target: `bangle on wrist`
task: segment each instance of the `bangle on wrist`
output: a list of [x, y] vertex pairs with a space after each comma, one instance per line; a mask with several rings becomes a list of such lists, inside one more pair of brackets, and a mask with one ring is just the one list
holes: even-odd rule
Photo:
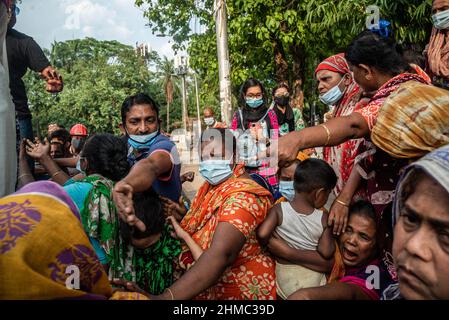
[[27, 176], [32, 176], [32, 174], [26, 173], [27, 174], [22, 174], [18, 176], [18, 180], [19, 180], [24, 177]]
[[174, 296], [170, 288], [166, 288], [166, 292], [167, 290], [170, 294], [171, 298], [171, 300], [175, 300], [174, 297]]
[[52, 173], [51, 179], [52, 179], [59, 174], [63, 173], [62, 172], [62, 170], [60, 170], [56, 171], [53, 175]]
[[346, 207], [350, 207], [348, 206], [350, 205], [342, 201], [337, 198], [335, 201], [340, 204]]

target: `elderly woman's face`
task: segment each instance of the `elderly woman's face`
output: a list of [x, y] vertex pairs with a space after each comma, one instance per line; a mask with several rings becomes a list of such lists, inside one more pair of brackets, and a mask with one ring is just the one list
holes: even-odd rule
[[399, 219], [394, 231], [393, 254], [397, 268], [400, 292], [405, 299], [449, 299], [449, 274], [448, 270], [449, 262], [449, 195], [442, 186], [425, 174], [418, 182], [415, 190], [406, 200], [401, 210]]
[[376, 225], [373, 220], [363, 215], [354, 212], [349, 218], [348, 225], [345, 232], [340, 237], [340, 250], [344, 264], [349, 267], [359, 267], [370, 262], [370, 260], [374, 257], [376, 250]]
[[327, 93], [328, 91], [338, 85], [343, 92], [345, 85], [345, 84], [341, 81], [343, 76], [339, 73], [328, 70], [319, 70], [316, 75], [318, 86], [318, 90], [320, 95]]

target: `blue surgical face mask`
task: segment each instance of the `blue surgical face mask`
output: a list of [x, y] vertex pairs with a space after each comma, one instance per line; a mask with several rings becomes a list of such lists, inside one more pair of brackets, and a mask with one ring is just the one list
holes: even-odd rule
[[293, 200], [295, 195], [294, 182], [292, 181], [282, 181], [282, 179], [279, 183], [279, 190], [283, 197], [284, 196], [288, 201], [292, 201]]
[[329, 106], [334, 105], [343, 97], [344, 93], [344, 92], [340, 90], [339, 86], [344, 79], [344, 76], [337, 85], [324, 94], [319, 96], [320, 100], [325, 104]]
[[150, 134], [144, 135], [128, 135], [128, 142], [133, 148], [138, 149], [146, 148], [150, 148], [151, 146], [154, 142], [156, 137], [159, 133], [159, 130], [156, 130], [156, 131]]
[[256, 99], [246, 98], [246, 104], [251, 108], [255, 109], [259, 107], [264, 103], [263, 98]]
[[446, 11], [439, 12], [435, 14], [432, 16], [433, 24], [436, 29], [442, 30], [449, 29], [449, 10], [444, 10]]
[[207, 160], [200, 162], [199, 171], [203, 178], [207, 181], [212, 185], [217, 185], [223, 182], [229, 178], [233, 173], [231, 166], [231, 160]]

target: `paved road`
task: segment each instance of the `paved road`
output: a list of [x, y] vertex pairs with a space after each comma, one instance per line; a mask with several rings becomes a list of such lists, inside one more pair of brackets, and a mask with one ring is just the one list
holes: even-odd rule
[[190, 164], [186, 165], [182, 165], [181, 175], [182, 174], [186, 172], [193, 171], [195, 174], [195, 178], [193, 182], [185, 182], [183, 185], [183, 189], [189, 199], [192, 200], [201, 186], [203, 184], [204, 180], [201, 176], [198, 171], [199, 166], [196, 164]]

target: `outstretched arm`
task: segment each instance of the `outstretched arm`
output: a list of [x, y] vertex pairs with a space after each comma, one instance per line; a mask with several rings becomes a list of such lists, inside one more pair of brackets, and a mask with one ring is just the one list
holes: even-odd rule
[[155, 180], [159, 177], [172, 171], [173, 163], [168, 153], [156, 151], [147, 158], [140, 161], [134, 166], [126, 177], [115, 185], [113, 192], [114, 200], [119, 212], [121, 219], [130, 225], [135, 226], [141, 231], [145, 231], [145, 225], [135, 216], [132, 198], [134, 192], [142, 192], [149, 189]]
[[305, 149], [309, 148], [325, 146], [325, 145], [332, 146], [338, 145], [348, 140], [365, 137], [370, 133], [369, 127], [366, 121], [360, 113], [353, 113], [348, 116], [334, 118], [325, 123], [325, 127], [322, 125], [306, 128], [300, 131], [291, 132], [288, 134], [280, 138], [278, 144], [278, 157], [281, 168], [286, 163], [294, 161], [299, 151]]

